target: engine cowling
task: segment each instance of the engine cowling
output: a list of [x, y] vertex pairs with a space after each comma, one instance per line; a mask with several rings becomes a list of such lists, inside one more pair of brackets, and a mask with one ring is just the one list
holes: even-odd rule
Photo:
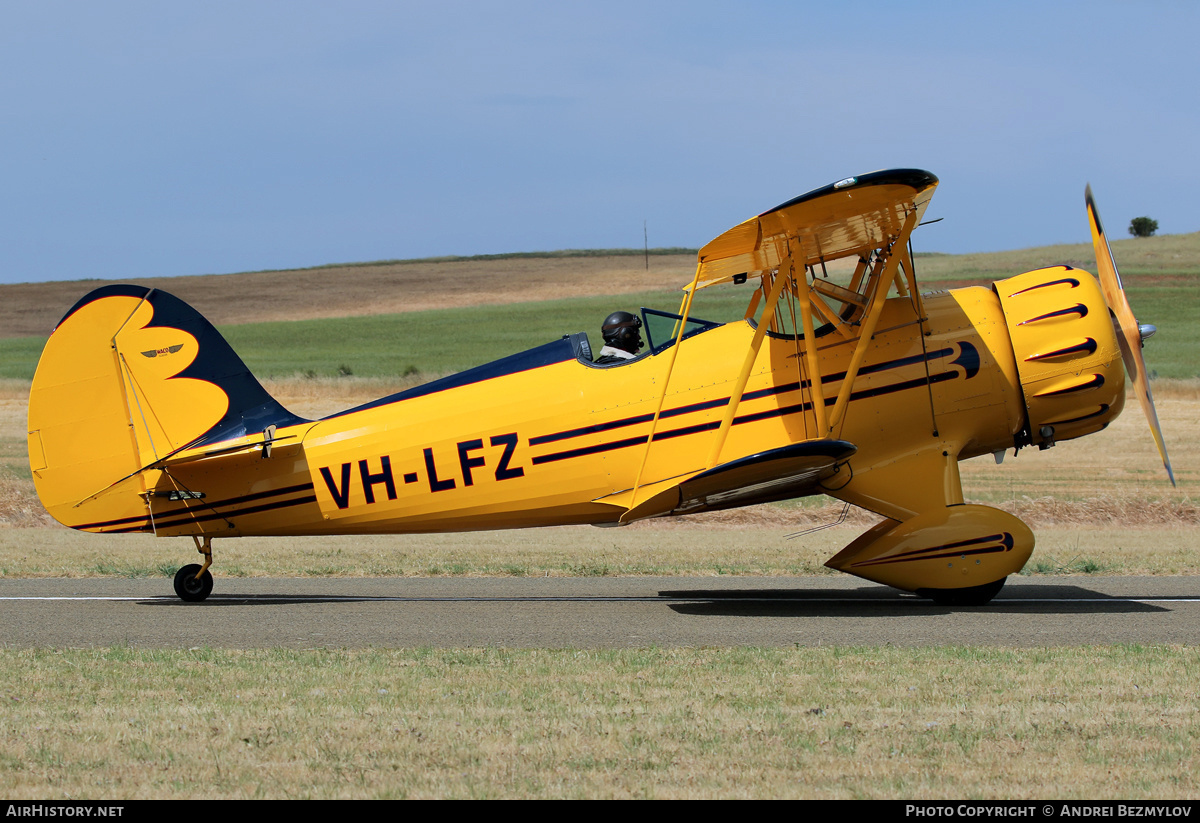
[[993, 283], [1004, 313], [1017, 365], [1027, 416], [1027, 430], [1018, 436], [1018, 445], [1033, 444], [1045, 449], [1058, 441], [1082, 436], [1104, 429], [1122, 411], [1125, 394], [1125, 371], [1110, 312], [1096, 278], [1086, 272], [1065, 265], [1032, 271]]

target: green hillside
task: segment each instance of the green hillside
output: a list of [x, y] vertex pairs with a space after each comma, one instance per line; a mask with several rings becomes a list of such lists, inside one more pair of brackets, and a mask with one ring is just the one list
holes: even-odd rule
[[[606, 296], [347, 318], [228, 325], [220, 328], [254, 373], [262, 377], [285, 377], [296, 374], [331, 376], [346, 372], [369, 378], [416, 372], [433, 375], [454, 372], [553, 340], [568, 332], [587, 331], [598, 345], [598, 324], [610, 311], [644, 306], [677, 310], [681, 294], [674, 291], [612, 297]], [[1157, 325], [1160, 331], [1144, 351], [1152, 377], [1200, 378], [1200, 233], [1118, 241], [1113, 246], [1133, 308], [1140, 321]], [[1044, 265], [1064, 263], [1095, 271], [1091, 246], [1080, 244], [984, 254], [960, 255], [922, 254], [916, 261], [921, 282], [986, 282]], [[31, 380], [45, 337], [0, 339], [0, 377]], [[750, 287], [722, 287], [701, 292], [692, 313], [697, 316], [722, 322], [742, 317]]]

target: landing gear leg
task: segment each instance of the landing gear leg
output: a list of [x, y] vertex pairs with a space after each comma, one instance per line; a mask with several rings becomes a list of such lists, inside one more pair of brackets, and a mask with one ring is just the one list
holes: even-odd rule
[[211, 537], [205, 536], [202, 541], [198, 536], [192, 536], [198, 551], [206, 558], [203, 566], [196, 564], [189, 564], [179, 569], [174, 578], [174, 589], [177, 595], [186, 602], [197, 602], [205, 600], [211, 592], [213, 587], [213, 578], [208, 570], [212, 563]]

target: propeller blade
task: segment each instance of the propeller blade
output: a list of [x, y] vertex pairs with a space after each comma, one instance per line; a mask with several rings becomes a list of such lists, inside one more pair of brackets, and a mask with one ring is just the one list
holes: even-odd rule
[[1146, 373], [1145, 363], [1142, 353], [1142, 335], [1127, 298], [1099, 217], [1089, 183], [1085, 195], [1100, 282], [1107, 303], [1117, 320], [1120, 332], [1117, 336], [1126, 370], [1135, 383], [1135, 390], [1171, 483], [1176, 484]]

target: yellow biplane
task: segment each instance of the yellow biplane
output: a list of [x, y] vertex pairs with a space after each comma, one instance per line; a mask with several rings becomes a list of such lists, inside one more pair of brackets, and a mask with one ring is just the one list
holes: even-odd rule
[[[212, 325], [185, 303], [165, 292], [122, 284], [95, 289], [70, 309], [49, 338], [30, 391], [28, 446], [34, 481], [43, 504], [58, 521], [77, 530], [192, 537], [205, 562], [180, 569], [174, 587], [184, 600], [204, 600], [210, 592], [213, 537], [469, 531], [574, 524], [617, 525], [655, 516], [682, 515], [824, 493], [885, 518], [827, 561], [830, 567], [953, 605], [985, 604], [1029, 558], [1035, 537], [1021, 520], [996, 508], [964, 503], [958, 461], [1026, 446], [1046, 447], [1102, 429], [1123, 410], [1126, 369], [1135, 382], [1168, 473], [1170, 468], [1140, 355], [1143, 336], [1126, 302], [1090, 193], [1086, 199], [1101, 280], [1064, 264], [1032, 271], [993, 284], [921, 294], [909, 242], [939, 181], [925, 170], [890, 170], [843, 179], [739, 224], [703, 247], [678, 313], [642, 310], [647, 351], [613, 365], [595, 362], [582, 332], [316, 421], [297, 418], [269, 395]], [[751, 291], [744, 320], [719, 325], [690, 315], [697, 292], [723, 283]]]

